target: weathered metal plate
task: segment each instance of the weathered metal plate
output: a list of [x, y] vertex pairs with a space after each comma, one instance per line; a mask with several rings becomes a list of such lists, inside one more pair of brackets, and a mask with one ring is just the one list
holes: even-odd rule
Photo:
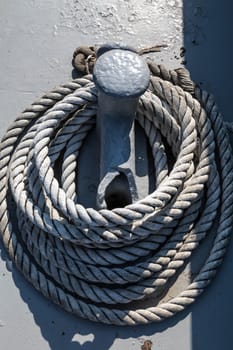
[[[225, 119], [233, 121], [231, 104], [233, 71], [232, 66], [232, 3], [226, 6], [215, 0], [204, 1], [188, 0], [183, 4], [181, 0], [148, 0], [142, 1], [130, 0], [98, 1], [82, 0], [14, 0], [6, 1], [0, 0], [0, 69], [1, 135], [21, 110], [45, 92], [62, 82], [70, 79], [71, 59], [74, 48], [79, 45], [92, 44], [101, 44], [107, 41], [121, 41], [139, 47], [161, 44], [168, 44], [168, 48], [157, 54], [151, 55], [158, 61], [172, 68], [177, 67], [185, 60], [195, 80], [214, 93]], [[39, 349], [70, 350], [74, 349], [129, 350], [140, 350], [146, 340], [152, 340], [152, 349], [175, 350], [231, 349], [233, 305], [231, 301], [232, 291], [233, 247], [231, 242], [224, 264], [213, 283], [198, 301], [184, 312], [165, 322], [144, 327], [124, 328], [95, 324], [72, 316], [58, 308], [35, 291], [13, 267], [1, 245], [0, 276], [0, 330], [1, 348], [10, 350], [19, 347], [25, 350]], [[195, 273], [196, 266], [191, 266], [182, 277], [186, 281], [179, 281], [177, 288], [189, 279], [190, 270]], [[90, 197], [94, 193], [93, 178], [85, 178]], [[171, 288], [170, 294], [178, 291]]]

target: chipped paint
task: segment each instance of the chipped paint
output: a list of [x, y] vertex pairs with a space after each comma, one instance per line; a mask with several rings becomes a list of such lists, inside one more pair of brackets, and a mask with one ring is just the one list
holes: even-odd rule
[[[182, 0], [172, 0], [162, 1], [146, 0], [142, 1], [132, 0], [114, 0], [110, 3], [107, 1], [98, 0], [93, 3], [91, 0], [65, 0], [64, 5], [59, 11], [60, 15], [60, 20], [56, 27], [56, 31], [78, 31], [87, 37], [93, 36], [93, 44], [100, 44], [107, 41], [123, 41], [129, 43], [134, 43], [139, 47], [155, 44], [168, 43], [171, 48], [181, 44], [182, 32]], [[165, 10], [169, 7], [169, 11]]]

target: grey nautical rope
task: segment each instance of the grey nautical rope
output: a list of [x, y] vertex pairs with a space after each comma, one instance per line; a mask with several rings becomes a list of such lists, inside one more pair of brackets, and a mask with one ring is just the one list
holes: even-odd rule
[[[223, 259], [232, 228], [233, 208], [233, 165], [231, 149], [226, 129], [212, 96], [196, 86], [185, 69], [170, 71], [153, 63], [149, 63], [151, 74], [150, 87], [140, 100], [137, 113], [137, 120], [143, 128], [150, 144], [154, 161], [156, 189], [142, 200], [123, 208], [97, 210], [80, 206], [76, 186], [76, 177], [80, 149], [88, 133], [94, 125], [98, 98], [91, 74], [61, 86], [45, 95], [22, 113], [9, 128], [2, 140], [0, 152], [0, 228], [4, 244], [14, 262], [36, 289], [68, 311], [90, 320], [119, 325], [131, 325], [160, 321], [177, 313], [193, 302], [211, 281]], [[210, 235], [214, 237], [210, 253], [202, 268], [186, 289], [174, 298], [143, 309], [140, 301], [153, 295], [159, 295], [167, 288], [202, 240]], [[59, 161], [61, 171], [59, 177], [54, 170]]]

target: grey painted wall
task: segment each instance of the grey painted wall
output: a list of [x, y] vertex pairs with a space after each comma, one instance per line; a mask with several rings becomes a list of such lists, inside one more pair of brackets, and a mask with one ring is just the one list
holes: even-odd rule
[[[43, 93], [71, 77], [71, 59], [74, 48], [82, 44], [100, 44], [107, 41], [121, 41], [139, 47], [165, 43], [169, 46], [161, 53], [152, 56], [159, 62], [163, 62], [170, 67], [177, 67], [181, 64], [180, 47], [185, 46], [188, 67], [197, 81], [214, 93], [226, 119], [233, 121], [231, 110], [233, 70], [231, 65], [232, 59], [231, 35], [232, 31], [230, 2], [212, 0], [206, 1], [184, 0], [184, 5], [181, 0], [116, 0], [112, 1], [68, 0], [0, 0], [0, 77], [1, 135], [13, 119], [28, 105]], [[205, 350], [231, 350], [233, 305], [230, 300], [232, 293], [233, 245], [231, 244], [225, 261], [218, 276], [202, 297], [188, 310], [161, 324], [128, 328], [106, 326], [79, 319], [61, 310], [44, 298], [30, 286], [12, 265], [1, 245], [0, 276], [0, 331], [1, 349], [11, 350], [19, 347], [25, 350], [68, 350], [77, 349], [88, 350], [93, 349], [108, 350], [139, 350], [145, 339], [151, 339], [153, 343], [152, 349], [171, 350]]]

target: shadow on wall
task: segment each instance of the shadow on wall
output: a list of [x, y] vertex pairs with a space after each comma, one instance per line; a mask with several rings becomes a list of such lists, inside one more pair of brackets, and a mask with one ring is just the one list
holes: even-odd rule
[[223, 115], [225, 120], [233, 120], [232, 106], [233, 90], [233, 66], [232, 68], [233, 56], [232, 34], [233, 26], [232, 18], [233, 8], [233, 3], [229, 1], [208, 0], [204, 1], [198, 0], [183, 0], [184, 32], [184, 46], [186, 50], [186, 67], [190, 70], [192, 78], [203, 88], [214, 94], [218, 105]]
[[58, 307], [50, 301], [46, 299], [29, 284], [22, 276], [22, 275], [11, 262], [0, 241], [0, 251], [1, 259], [5, 261], [7, 268], [11, 271], [15, 286], [19, 289], [20, 295], [22, 299], [28, 306], [33, 315], [35, 323], [40, 329], [42, 336], [48, 342], [50, 350], [109, 350], [115, 341], [120, 341], [126, 339], [133, 342], [130, 347], [136, 350], [140, 350], [144, 342], [150, 339], [150, 337], [162, 332], [169, 328], [174, 327], [178, 322], [186, 317], [190, 309], [184, 311], [172, 318], [158, 324], [152, 324], [144, 326], [128, 327], [109, 326], [88, 321], [77, 317], [65, 311]]
[[[225, 1], [221, 2], [216, 0], [203, 1], [199, 0], [184, 0], [184, 45], [186, 52], [186, 66], [190, 70], [192, 78], [204, 89], [214, 94], [217, 103], [224, 119], [233, 122], [232, 102], [233, 98], [233, 47], [232, 43], [233, 23], [232, 19], [233, 7], [233, 3], [229, 1]], [[232, 327], [233, 305], [231, 301], [233, 283], [232, 282], [233, 258], [233, 243], [232, 241], [223, 265], [213, 282], [204, 294], [198, 300], [192, 309], [192, 350], [202, 350], [206, 349], [217, 350], [221, 349], [228, 350], [232, 349]]]

